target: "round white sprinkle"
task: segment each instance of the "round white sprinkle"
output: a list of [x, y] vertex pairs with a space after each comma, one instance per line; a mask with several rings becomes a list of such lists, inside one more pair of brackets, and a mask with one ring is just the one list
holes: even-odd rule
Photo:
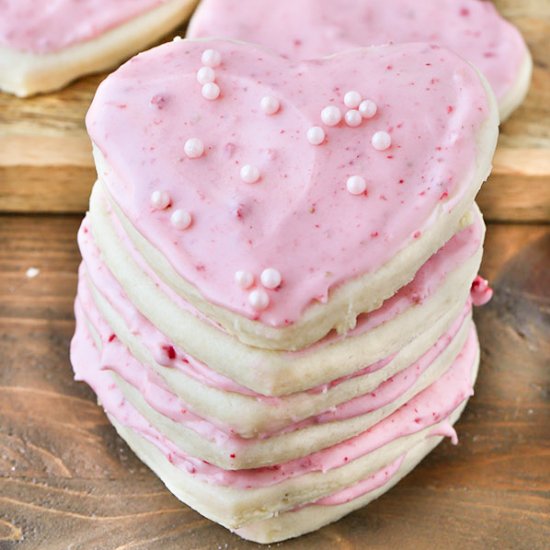
[[165, 191], [156, 190], [151, 194], [150, 201], [153, 208], [161, 210], [166, 209], [170, 205], [171, 201], [169, 194]]
[[260, 172], [258, 168], [254, 166], [250, 165], [246, 165], [241, 168], [240, 172], [240, 176], [243, 182], [248, 183], [255, 183], [259, 180], [260, 176]]
[[321, 115], [322, 122], [328, 126], [336, 126], [340, 122], [342, 118], [342, 114], [339, 108], [335, 106], [327, 106], [322, 110]]
[[249, 293], [248, 299], [249, 303], [254, 309], [258, 311], [263, 310], [267, 308], [269, 304], [269, 296], [265, 290], [261, 289], [256, 289]]
[[40, 273], [40, 269], [35, 267], [29, 267], [26, 271], [26, 277], [30, 279], [37, 277]]
[[376, 150], [381, 151], [388, 149], [391, 145], [391, 136], [387, 132], [383, 131], [378, 131], [373, 135], [372, 140], [372, 145]]
[[203, 51], [201, 58], [203, 65], [210, 67], [216, 67], [220, 65], [221, 61], [221, 54], [216, 50], [212, 49], [208, 49]]
[[344, 99], [344, 104], [349, 108], [354, 109], [358, 107], [362, 100], [362, 98], [359, 92], [355, 91], [349, 91], [345, 94]]
[[214, 100], [218, 98], [220, 94], [220, 88], [215, 82], [210, 82], [203, 85], [202, 90], [202, 95], [205, 99], [210, 100]]
[[355, 195], [359, 195], [364, 193], [366, 189], [366, 182], [364, 178], [360, 176], [350, 176], [347, 181], [347, 189], [351, 194]]
[[178, 42], [182, 40], [182, 37], [178, 35], [174, 36], [173, 40], [174, 42]]
[[235, 281], [239, 287], [243, 289], [247, 289], [251, 287], [254, 283], [254, 277], [252, 273], [245, 271], [240, 270], [235, 273]]
[[170, 219], [173, 227], [179, 230], [185, 230], [191, 225], [192, 221], [192, 217], [190, 213], [184, 210], [179, 209], [174, 211]]
[[262, 271], [261, 278], [260, 278], [262, 285], [266, 288], [270, 289], [274, 289], [280, 286], [282, 280], [281, 275], [279, 271], [273, 268], [268, 268]]
[[204, 144], [200, 139], [196, 138], [191, 138], [186, 141], [184, 147], [184, 151], [188, 158], [193, 159], [199, 158], [203, 155], [204, 151]]
[[307, 134], [307, 138], [310, 144], [315, 145], [320, 145], [325, 139], [325, 132], [321, 127], [315, 126], [308, 129]]
[[272, 115], [278, 112], [280, 108], [280, 103], [278, 99], [272, 96], [266, 96], [261, 99], [261, 108], [264, 113], [268, 115]]
[[197, 71], [197, 81], [203, 85], [209, 83], [214, 82], [216, 78], [216, 74], [215, 70], [210, 67], [204, 66]]
[[345, 120], [347, 125], [351, 127], [355, 127], [359, 126], [362, 122], [363, 119], [360, 112], [358, 110], [352, 109], [354, 110], [348, 110], [345, 115]]
[[376, 114], [377, 110], [377, 105], [373, 101], [369, 100], [365, 100], [360, 103], [359, 108], [359, 112], [361, 113], [362, 117], [367, 119], [371, 118]]

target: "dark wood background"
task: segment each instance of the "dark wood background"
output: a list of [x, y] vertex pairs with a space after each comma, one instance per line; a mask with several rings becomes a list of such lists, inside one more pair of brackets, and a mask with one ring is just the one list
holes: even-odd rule
[[[55, 216], [47, 212], [83, 212], [94, 171], [82, 119], [101, 75], [83, 79], [59, 93], [23, 101], [0, 93], [0, 212], [32, 212], [36, 215], [0, 214], [0, 550], [213, 550], [261, 548], [243, 541], [179, 503], [118, 438], [86, 385], [73, 382], [67, 351], [74, 327], [72, 308], [79, 257], [74, 237], [82, 214]], [[491, 303], [475, 313], [482, 345], [482, 363], [476, 393], [458, 425], [460, 443], [455, 449], [447, 440], [386, 496], [339, 522], [296, 541], [271, 546], [285, 550], [426, 549], [488, 549], [533, 550], [550, 548], [550, 225], [535, 224], [550, 221], [550, 0], [496, 0], [497, 7], [524, 32], [535, 60], [533, 85], [526, 102], [503, 127], [492, 177], [480, 195], [480, 202], [490, 223], [482, 274], [492, 279], [497, 294]], [[36, 278], [28, 278], [25, 272], [32, 266], [41, 270]]]

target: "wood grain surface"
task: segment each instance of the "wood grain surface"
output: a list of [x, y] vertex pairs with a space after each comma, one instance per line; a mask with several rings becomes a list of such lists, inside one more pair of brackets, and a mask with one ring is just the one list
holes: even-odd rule
[[[87, 208], [89, 192], [95, 178], [95, 171], [91, 155], [91, 147], [84, 128], [84, 117], [98, 84], [106, 75], [97, 75], [82, 79], [58, 93], [24, 100], [0, 93], [0, 211], [17, 212], [84, 212]], [[550, 0], [494, 0], [500, 11], [522, 30], [532, 53], [535, 65], [531, 90], [525, 103], [503, 126], [498, 150], [495, 158], [493, 174], [479, 196], [479, 202], [488, 220], [537, 221], [550, 221]]]
[[[133, 454], [113, 430], [88, 387], [73, 381], [67, 352], [74, 325], [72, 309], [79, 256], [74, 239], [80, 217], [0, 216], [0, 550], [181, 550], [252, 549], [260, 546], [242, 541], [181, 504]], [[482, 346], [482, 364], [476, 392], [457, 428], [461, 442], [455, 448], [446, 440], [412, 473], [384, 497], [339, 522], [301, 539], [271, 546], [285, 550], [386, 549], [493, 549], [534, 550], [547, 548], [550, 537], [550, 388], [550, 225], [494, 225], [489, 227], [483, 273], [493, 279], [496, 295], [491, 304], [475, 312]], [[28, 278], [25, 271], [32, 266], [41, 270], [36, 278]]]

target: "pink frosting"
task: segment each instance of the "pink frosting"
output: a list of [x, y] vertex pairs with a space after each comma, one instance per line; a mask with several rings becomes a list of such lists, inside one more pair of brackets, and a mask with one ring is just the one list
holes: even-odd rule
[[[89, 230], [89, 222], [87, 218], [83, 221], [78, 237], [79, 244], [87, 269], [86, 274], [102, 292], [110, 303], [123, 318], [133, 333], [138, 336], [160, 364], [178, 368], [203, 383], [222, 390], [254, 396], [271, 403], [276, 403], [278, 398], [263, 396], [216, 372], [174, 345], [143, 316], [135, 308], [102, 260]], [[410, 307], [420, 304], [432, 295], [442, 283], [450, 272], [456, 269], [479, 249], [483, 235], [483, 227], [480, 218], [475, 223], [458, 233], [430, 258], [418, 272], [412, 282], [400, 289], [396, 295], [385, 301], [379, 309], [359, 317], [357, 327], [345, 336], [362, 334], [394, 318]], [[312, 394], [325, 391], [351, 378], [374, 372], [386, 366], [394, 357], [390, 356], [351, 374], [311, 389]], [[193, 311], [192, 307], [179, 296], [172, 291], [141, 261], [140, 265], [162, 290], [181, 308]], [[289, 353], [289, 356], [307, 353], [317, 347], [326, 345], [341, 337], [330, 335], [320, 342], [301, 351]], [[119, 237], [124, 240], [127, 249], [138, 262], [139, 257], [128, 238], [121, 233], [115, 217], [111, 215], [111, 220], [118, 229]]]
[[38, 0], [0, 0], [0, 44], [17, 50], [39, 54], [53, 53], [78, 43], [88, 41], [121, 24], [166, 2], [165, 0]]
[[487, 304], [491, 299], [493, 295], [493, 291], [489, 284], [487, 280], [478, 275], [472, 284], [471, 289], [471, 293], [473, 304], [476, 306], [481, 306]]
[[[86, 316], [96, 329], [102, 341], [102, 350], [100, 356], [100, 369], [114, 371], [137, 389], [152, 408], [171, 419], [186, 426], [207, 439], [225, 447], [231, 452], [245, 452], [250, 442], [236, 435], [231, 427], [214, 418], [207, 420], [191, 412], [188, 405], [172, 393], [162, 378], [149, 367], [138, 362], [112, 332], [110, 327], [102, 318], [96, 308], [85, 281], [81, 270], [79, 283], [77, 316], [82, 322], [82, 311], [86, 311]], [[469, 302], [461, 314], [446, 333], [421, 357], [415, 363], [386, 380], [371, 392], [364, 394], [307, 419], [289, 424], [284, 430], [278, 431], [267, 429], [261, 437], [267, 437], [281, 433], [286, 433], [313, 425], [344, 420], [369, 413], [387, 405], [397, 399], [412, 387], [457, 334], [471, 308]], [[271, 403], [275, 407], [279, 406], [279, 400], [273, 399]], [[95, 370], [95, 364], [88, 367]]]
[[314, 505], [331, 506], [345, 504], [379, 488], [388, 483], [398, 471], [406, 455], [402, 455], [390, 464], [363, 480], [352, 486], [332, 494], [313, 503]]
[[71, 346], [71, 358], [77, 379], [86, 381], [95, 391], [107, 413], [151, 442], [163, 453], [171, 463], [193, 475], [198, 475], [211, 483], [248, 488], [267, 486], [310, 472], [331, 470], [367, 454], [399, 437], [409, 435], [444, 420], [472, 393], [472, 370], [478, 346], [474, 328], [471, 333], [462, 351], [448, 371], [434, 383], [391, 415], [359, 435], [305, 457], [293, 460], [279, 465], [246, 470], [225, 470], [185, 454], [144, 419], [125, 399], [106, 371], [100, 369], [100, 355], [82, 320], [80, 307], [77, 302], [76, 312], [79, 319], [76, 333]]
[[[439, 205], [449, 209], [470, 185], [478, 153], [476, 137], [489, 112], [488, 98], [474, 70], [451, 52], [424, 44], [388, 46], [372, 50], [358, 50], [325, 60], [293, 63], [246, 45], [222, 41], [202, 42], [182, 41], [161, 46], [136, 57], [102, 82], [88, 114], [86, 126], [110, 166], [99, 175], [132, 223], [208, 301], [277, 328], [295, 322], [313, 301], [325, 302], [331, 289], [364, 273], [373, 272], [424, 233]], [[325, 127], [327, 141], [318, 147], [310, 144], [306, 138], [308, 128], [321, 125], [320, 112], [327, 104], [344, 108], [343, 95], [353, 88], [378, 103], [377, 116], [352, 129], [341, 122], [337, 127]], [[259, 314], [249, 305], [248, 294], [234, 283], [235, 271], [246, 270], [258, 277], [267, 266], [278, 269], [282, 276], [282, 287], [269, 291], [271, 305]], [[222, 95], [215, 101], [204, 100], [196, 76], [204, 49], [213, 48], [221, 54], [222, 64], [214, 70]], [[175, 208], [191, 211], [193, 223], [185, 232], [172, 227], [169, 219]], [[348, 176], [362, 175], [368, 184], [366, 195], [353, 195], [345, 189]], [[183, 148], [189, 138], [202, 139], [206, 151], [200, 158], [188, 159]], [[387, 151], [376, 151], [370, 141], [377, 130], [391, 133], [392, 145]], [[256, 184], [243, 183], [239, 170], [247, 164], [258, 167], [261, 177]], [[268, 116], [259, 108], [263, 96], [275, 96], [282, 106], [276, 114]], [[167, 209], [152, 209], [151, 196], [154, 191], [167, 191], [170, 201]]]
[[262, 44], [292, 59], [307, 59], [320, 57], [355, 47], [390, 43], [421, 42], [437, 43], [456, 52], [479, 68], [486, 76], [499, 99], [505, 95], [516, 81], [519, 70], [527, 55], [527, 48], [518, 30], [499, 15], [492, 2], [475, 0], [283, 0], [275, 2], [268, 0], [203, 0], [189, 27], [188, 36], [193, 38], [211, 36], [232, 38]]

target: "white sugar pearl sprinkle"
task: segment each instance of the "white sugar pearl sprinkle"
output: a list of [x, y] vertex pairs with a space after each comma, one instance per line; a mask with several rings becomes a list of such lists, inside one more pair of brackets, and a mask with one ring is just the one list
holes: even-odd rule
[[377, 131], [372, 137], [372, 144], [375, 149], [379, 151], [383, 151], [389, 148], [392, 142], [391, 137], [387, 132], [383, 131]]
[[173, 227], [179, 230], [185, 230], [191, 225], [192, 221], [192, 217], [190, 213], [181, 209], [177, 209], [179, 210], [174, 211], [170, 219], [171, 223]]
[[310, 144], [314, 145], [318, 145], [322, 144], [325, 139], [325, 132], [321, 127], [315, 126], [308, 129], [307, 134], [307, 138]]
[[334, 106], [327, 106], [322, 110], [321, 114], [321, 118], [322, 122], [328, 126], [336, 126], [342, 120], [342, 115], [341, 111], [338, 107]]
[[191, 159], [195, 159], [201, 157], [204, 152], [204, 144], [200, 139], [196, 138], [191, 138], [186, 141], [184, 147], [184, 151], [187, 157]]
[[255, 310], [260, 311], [266, 309], [270, 303], [269, 296], [265, 290], [261, 289], [256, 289], [249, 293], [248, 299], [249, 303]]
[[255, 183], [259, 180], [260, 176], [260, 172], [258, 168], [254, 166], [250, 165], [246, 165], [241, 168], [240, 172], [240, 176], [243, 182], [248, 183]]
[[268, 115], [272, 115], [278, 112], [280, 108], [280, 103], [278, 99], [272, 96], [266, 96], [261, 99], [260, 105], [263, 112]]
[[161, 210], [166, 208], [170, 205], [171, 201], [169, 194], [165, 191], [156, 190], [151, 194], [150, 201], [153, 208]]
[[280, 286], [282, 280], [281, 275], [279, 271], [273, 268], [266, 268], [261, 274], [260, 278], [262, 285], [266, 288], [270, 289], [274, 289]]
[[210, 67], [216, 67], [220, 65], [221, 61], [221, 54], [217, 50], [211, 49], [207, 49], [203, 51], [201, 58], [203, 65]]
[[344, 104], [349, 108], [354, 109], [358, 107], [362, 100], [362, 97], [360, 93], [356, 91], [349, 91], [345, 94], [344, 99]]
[[175, 37], [174, 35], [173, 42], [177, 42], [182, 41], [182, 37], [178, 35], [176, 35]]
[[202, 90], [202, 95], [205, 99], [210, 100], [215, 100], [219, 97], [220, 93], [220, 89], [218, 85], [214, 82], [210, 82], [203, 85]]
[[370, 100], [365, 100], [360, 103], [359, 107], [359, 111], [363, 117], [368, 119], [374, 117], [377, 111], [377, 104]]
[[346, 186], [349, 193], [355, 195], [359, 195], [364, 193], [366, 189], [366, 182], [364, 178], [356, 175], [357, 176], [352, 176], [348, 178]]
[[209, 83], [214, 82], [216, 78], [216, 73], [214, 69], [210, 67], [204, 66], [197, 71], [197, 81], [203, 85]]
[[360, 112], [358, 110], [352, 109], [354, 110], [348, 110], [345, 115], [345, 120], [347, 125], [351, 127], [355, 127], [359, 126], [362, 122], [363, 119]]
[[235, 281], [239, 287], [243, 289], [247, 289], [251, 287], [254, 283], [254, 275], [247, 271], [240, 270], [235, 273]]

